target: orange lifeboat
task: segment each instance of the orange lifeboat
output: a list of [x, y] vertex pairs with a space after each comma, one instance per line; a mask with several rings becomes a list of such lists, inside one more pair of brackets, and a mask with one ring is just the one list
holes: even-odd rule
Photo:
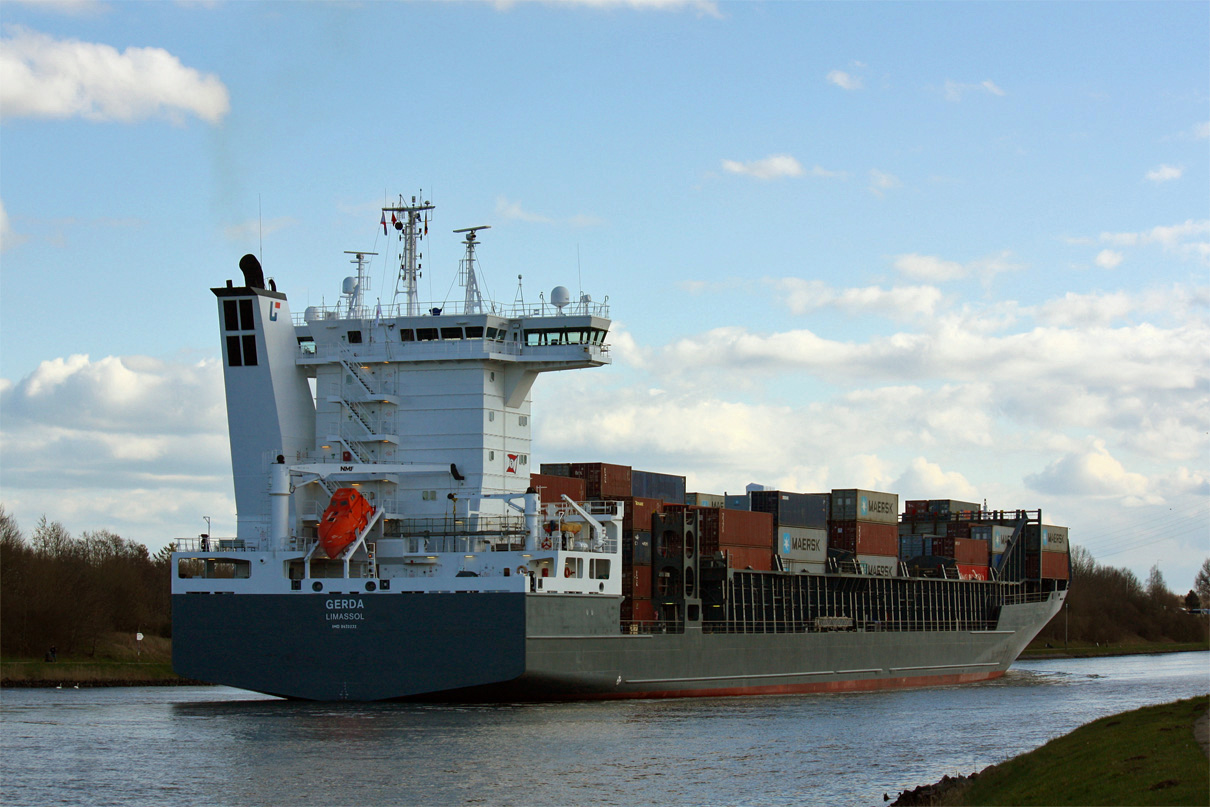
[[341, 488], [335, 492], [318, 525], [318, 533], [321, 546], [329, 558], [335, 559], [347, 546], [355, 541], [358, 535], [365, 527], [374, 510], [373, 506], [354, 488]]

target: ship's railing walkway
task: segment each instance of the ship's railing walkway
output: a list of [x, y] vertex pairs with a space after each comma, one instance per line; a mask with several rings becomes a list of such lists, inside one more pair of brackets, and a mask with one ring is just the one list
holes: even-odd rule
[[[591, 316], [609, 318], [609, 302], [597, 302], [586, 299], [559, 307], [545, 301], [533, 303], [517, 302], [507, 304], [484, 300], [481, 312], [463, 312], [461, 301], [417, 302], [417, 307], [423, 317], [446, 316], [472, 316], [491, 315], [508, 319], [518, 319], [530, 317]], [[296, 325], [304, 325], [315, 321], [359, 319], [370, 323], [383, 320], [408, 317], [408, 303], [399, 303], [388, 305], [361, 305], [350, 310], [349, 305], [310, 306], [302, 313], [294, 313], [292, 322]], [[309, 310], [311, 318], [306, 318]]]

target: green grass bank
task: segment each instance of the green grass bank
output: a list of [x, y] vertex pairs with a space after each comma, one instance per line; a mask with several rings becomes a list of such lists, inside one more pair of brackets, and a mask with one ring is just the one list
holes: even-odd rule
[[895, 805], [948, 805], [952, 807], [979, 807], [986, 805], [1204, 805], [1210, 803], [1210, 762], [1195, 735], [1195, 724], [1210, 708], [1210, 695], [1130, 711], [1093, 721], [1032, 751], [986, 769], [965, 779], [949, 780], [902, 793]]

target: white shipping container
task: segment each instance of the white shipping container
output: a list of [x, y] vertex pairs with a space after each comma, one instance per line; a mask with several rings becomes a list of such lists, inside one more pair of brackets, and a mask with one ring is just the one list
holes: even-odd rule
[[1045, 525], [1041, 525], [1041, 550], [1045, 552], [1058, 552], [1067, 553], [1069, 549], [1068, 527], [1060, 527]]
[[898, 494], [856, 489], [834, 489], [832, 492], [831, 519], [835, 521], [857, 521], [873, 523], [898, 524], [899, 500]]
[[777, 540], [777, 551], [784, 559], [815, 563], [824, 563], [827, 557], [827, 530], [783, 525], [777, 525], [775, 529]]
[[894, 556], [858, 555], [856, 560], [865, 566], [866, 573], [878, 576], [895, 577], [899, 576], [899, 558]]
[[971, 538], [988, 541], [991, 554], [1002, 554], [1006, 549], [1014, 531], [1014, 527], [1002, 525], [976, 525], [971, 527]]

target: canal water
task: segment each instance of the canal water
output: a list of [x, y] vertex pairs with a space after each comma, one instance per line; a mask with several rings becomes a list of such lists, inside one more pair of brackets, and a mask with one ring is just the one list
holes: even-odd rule
[[851, 694], [476, 706], [296, 703], [222, 687], [8, 689], [0, 693], [0, 803], [10, 807], [56, 805], [376, 805], [878, 805], [901, 790], [985, 767], [1032, 748], [1100, 716], [1210, 692], [1210, 653], [1183, 654], [1018, 662], [1002, 679], [984, 684]]

